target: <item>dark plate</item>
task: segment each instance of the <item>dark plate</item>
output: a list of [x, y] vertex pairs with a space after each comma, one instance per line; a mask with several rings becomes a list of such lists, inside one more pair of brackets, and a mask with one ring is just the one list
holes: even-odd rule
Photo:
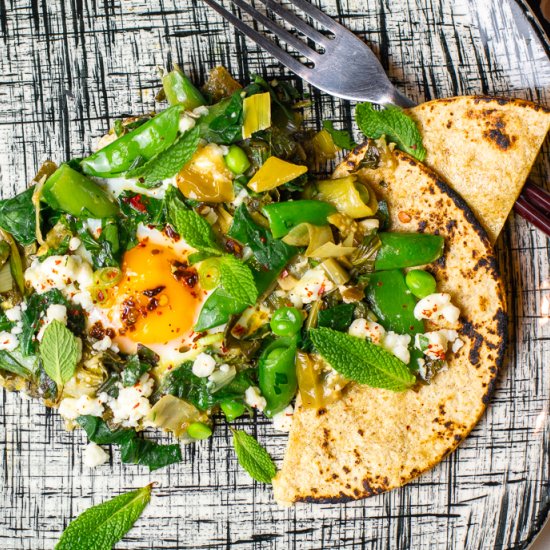
[[[237, 466], [226, 427], [221, 425], [212, 440], [184, 449], [185, 462], [150, 475], [139, 467], [121, 465], [116, 452], [112, 463], [91, 471], [81, 466], [85, 438], [80, 432], [66, 433], [57, 414], [12, 394], [3, 393], [0, 429], [0, 547], [7, 549], [52, 548], [67, 522], [87, 507], [125, 490], [159, 481], [153, 501], [135, 528], [116, 548], [254, 548], [261, 549], [314, 548], [438, 549], [523, 548], [534, 538], [549, 510], [550, 288], [548, 240], [521, 220], [511, 218], [499, 243], [501, 267], [508, 280], [511, 319], [508, 361], [488, 413], [456, 453], [407, 487], [360, 502], [340, 505], [304, 505], [282, 510], [273, 501], [270, 488], [254, 483]], [[252, 71], [273, 76], [288, 75], [275, 61], [246, 41], [209, 10], [192, 2], [170, 0], [94, 1], [0, 0], [0, 183], [4, 197], [22, 189], [45, 157], [59, 161], [88, 152], [93, 142], [119, 115], [152, 111], [158, 84], [155, 68], [177, 60], [200, 81], [211, 66], [222, 63], [243, 81]], [[398, 86], [416, 100], [475, 93], [503, 94], [550, 104], [550, 64], [540, 30], [520, 5], [508, 0], [322, 0], [322, 7], [372, 44]], [[346, 124], [351, 122], [351, 104], [314, 93], [313, 121], [329, 115]], [[277, 459], [282, 460], [286, 436], [274, 434], [269, 423], [248, 424]], [[532, 176], [538, 182], [549, 180], [550, 158], [547, 144]]]

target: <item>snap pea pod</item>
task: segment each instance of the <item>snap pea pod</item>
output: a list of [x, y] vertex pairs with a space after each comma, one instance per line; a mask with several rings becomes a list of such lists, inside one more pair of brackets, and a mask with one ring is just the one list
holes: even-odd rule
[[162, 79], [163, 87], [168, 102], [172, 105], [181, 105], [187, 110], [192, 110], [207, 103], [199, 90], [195, 87], [187, 76], [183, 73], [178, 66], [174, 70], [164, 75]]
[[157, 115], [142, 125], [81, 161], [81, 165], [85, 174], [108, 178], [115, 177], [133, 167], [138, 160], [145, 162], [164, 150], [174, 142], [178, 134], [180, 114], [184, 108], [180, 105], [175, 105]]
[[385, 233], [383, 232], [378, 234], [382, 244], [378, 252], [375, 263], [375, 270], [379, 271], [412, 267], [428, 264], [436, 260], [442, 255], [444, 246], [444, 240], [442, 236], [417, 233]]
[[99, 185], [82, 174], [73, 169], [68, 164], [63, 164], [50, 176], [43, 186], [41, 198], [54, 209], [64, 211], [78, 218], [85, 213], [88, 217], [99, 218], [106, 218], [118, 215], [119, 209], [116, 203]]
[[295, 359], [297, 348], [297, 337], [284, 337], [274, 341], [266, 347], [262, 353], [258, 362], [258, 378], [260, 390], [267, 403], [264, 413], [268, 418], [288, 407], [295, 395], [298, 387], [295, 363]]
[[293, 228], [302, 223], [309, 223], [313, 225], [321, 226], [327, 224], [327, 217], [336, 212], [336, 208], [331, 204], [317, 200], [297, 200], [270, 204], [263, 207], [262, 211], [269, 221], [271, 231], [274, 238], [280, 238], [286, 235]]
[[387, 330], [391, 330], [400, 334], [413, 334], [424, 332], [424, 325], [421, 320], [417, 320], [414, 316], [415, 299], [409, 291], [405, 281], [405, 276], [401, 270], [390, 270], [372, 273], [365, 293], [366, 297], [373, 311], [378, 318], [379, 323], [383, 325]]

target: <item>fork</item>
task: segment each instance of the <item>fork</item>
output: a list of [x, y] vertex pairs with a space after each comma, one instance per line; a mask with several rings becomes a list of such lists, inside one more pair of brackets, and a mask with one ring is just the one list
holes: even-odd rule
[[[277, 37], [310, 62], [303, 63], [221, 5], [218, 0], [202, 0], [238, 29], [305, 81], [328, 94], [350, 100], [367, 101], [381, 105], [394, 105], [404, 108], [414, 107], [415, 103], [397, 90], [389, 80], [382, 66], [370, 48], [350, 31], [335, 21], [306, 0], [292, 0], [293, 5], [332, 34], [331, 38], [323, 34], [275, 0], [258, 0], [289, 25], [307, 37], [324, 51], [317, 51], [244, 0], [230, 0], [235, 5], [273, 33]], [[550, 236], [550, 193], [529, 182], [524, 188], [514, 206], [514, 210], [525, 219]]]
[[267, 8], [323, 49], [322, 53], [312, 48], [296, 36], [243, 0], [231, 0], [234, 4], [272, 32], [276, 36], [301, 55], [309, 60], [308, 64], [303, 63], [281, 48], [273, 41], [254, 29], [215, 0], [202, 0], [242, 32], [304, 80], [328, 94], [350, 100], [371, 102], [383, 105], [391, 104], [405, 108], [414, 107], [414, 103], [395, 88], [388, 78], [382, 66], [370, 48], [354, 34], [321, 11], [306, 0], [293, 0], [292, 4], [331, 33], [334, 38], [329, 38], [274, 0], [260, 0]]

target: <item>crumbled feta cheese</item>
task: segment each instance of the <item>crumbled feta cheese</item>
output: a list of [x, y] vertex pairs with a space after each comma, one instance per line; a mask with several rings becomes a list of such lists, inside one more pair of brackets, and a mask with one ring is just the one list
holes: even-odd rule
[[359, 224], [365, 231], [370, 232], [368, 231], [378, 230], [380, 223], [379, 219], [373, 218], [369, 218], [358, 222]]
[[464, 342], [460, 339], [458, 338], [453, 342], [452, 347], [452, 352], [455, 353], [459, 351], [464, 345]]
[[10, 332], [4, 331], [0, 331], [0, 350], [13, 351], [18, 347], [19, 343], [18, 339], [15, 335]]
[[442, 318], [449, 323], [454, 324], [458, 321], [460, 314], [460, 310], [451, 303], [451, 295], [444, 293], [434, 293], [420, 300], [416, 305], [414, 311], [414, 315], [416, 319], [428, 319], [435, 322]]
[[68, 246], [70, 251], [75, 251], [79, 248], [81, 244], [81, 240], [77, 237], [73, 237], [69, 240], [69, 244]]
[[196, 376], [202, 378], [210, 376], [213, 373], [216, 366], [216, 362], [213, 357], [205, 353], [200, 353], [195, 360], [193, 364], [192, 371]]
[[84, 448], [83, 457], [83, 465], [89, 468], [93, 468], [103, 464], [109, 460], [109, 454], [105, 450], [95, 443], [91, 442]]
[[18, 321], [12, 329], [11, 332], [12, 335], [18, 335], [22, 333], [23, 331], [23, 323]]
[[233, 205], [236, 209], [237, 208], [249, 197], [247, 190], [243, 187], [235, 197], [233, 201]]
[[294, 410], [291, 404], [282, 411], [274, 415], [272, 419], [273, 421], [273, 426], [276, 431], [289, 432], [292, 423], [292, 419]]
[[208, 114], [209, 110], [208, 107], [204, 106], [200, 106], [192, 110], [192, 116], [194, 116], [197, 118], [201, 117]]
[[93, 238], [97, 238], [100, 236], [102, 228], [102, 219], [97, 219], [89, 218], [84, 221], [84, 225], [89, 232], [95, 237]]
[[5, 314], [8, 320], [12, 322], [17, 322], [22, 320], [22, 310], [20, 305], [15, 306], [15, 307], [5, 310]]
[[432, 331], [422, 334], [417, 334], [415, 337], [415, 347], [423, 351], [424, 354], [428, 357], [435, 360], [445, 360], [445, 356], [448, 348], [448, 344], [456, 341], [458, 337], [458, 333], [454, 330], [450, 330], [442, 329], [443, 330]]
[[120, 424], [125, 427], [137, 427], [140, 420], [150, 412], [151, 408], [151, 404], [147, 398], [151, 395], [154, 385], [154, 380], [146, 372], [135, 385], [131, 387], [123, 387], [122, 384], [117, 384], [119, 391], [117, 399], [111, 397], [104, 393], [99, 394], [100, 399], [105, 401], [113, 413], [113, 423]]
[[399, 334], [392, 331], [388, 331], [381, 344], [383, 348], [391, 353], [406, 364], [408, 364], [410, 360], [410, 353], [408, 347], [411, 341], [411, 336], [406, 334], [404, 335]]
[[111, 348], [112, 344], [112, 340], [109, 336], [105, 335], [102, 339], [92, 344], [92, 348], [97, 351], [104, 351]]
[[37, 335], [38, 342], [42, 340], [44, 333], [46, 329], [53, 320], [56, 320], [66, 325], [68, 320], [67, 315], [67, 310], [66, 306], [59, 304], [52, 304], [47, 308], [45, 316], [43, 318], [43, 323]]
[[83, 415], [98, 416], [102, 416], [104, 409], [101, 398], [93, 398], [87, 395], [84, 395], [78, 398], [66, 398], [61, 401], [59, 407], [59, 412], [65, 419], [74, 420], [79, 416]]
[[67, 298], [72, 299], [79, 292], [83, 292], [93, 284], [93, 270], [91, 265], [79, 256], [73, 255], [67, 255], [61, 256], [55, 255], [47, 258], [42, 262], [37, 259], [34, 260], [31, 265], [25, 272], [25, 279], [34, 289], [37, 293], [41, 294], [53, 288], [59, 289]]
[[195, 122], [194, 118], [185, 113], [183, 113], [180, 117], [179, 126], [179, 130], [182, 134], [190, 130], [195, 126]]
[[301, 278], [288, 294], [288, 297], [294, 306], [299, 308], [308, 303], [315, 301], [325, 293], [334, 289], [334, 284], [327, 276], [322, 266], [318, 266], [305, 272]]
[[250, 407], [258, 409], [259, 411], [263, 411], [267, 404], [266, 400], [261, 394], [259, 388], [254, 386], [250, 386], [245, 392], [245, 403], [249, 405]]
[[381, 324], [361, 318], [353, 321], [348, 330], [348, 334], [361, 338], [369, 338], [374, 344], [380, 344], [386, 333], [385, 329]]

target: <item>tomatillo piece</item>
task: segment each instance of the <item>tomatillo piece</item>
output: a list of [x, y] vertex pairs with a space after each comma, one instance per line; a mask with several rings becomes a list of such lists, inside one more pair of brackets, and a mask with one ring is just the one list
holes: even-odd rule
[[303, 317], [300, 311], [294, 307], [281, 307], [273, 313], [270, 323], [271, 329], [274, 334], [278, 336], [293, 336], [300, 331], [303, 321]]
[[196, 440], [200, 440], [208, 438], [212, 435], [212, 429], [207, 424], [200, 422], [194, 422], [189, 425], [187, 429], [187, 435], [192, 438]]
[[390, 270], [388, 271], [374, 272], [371, 276], [365, 292], [367, 300], [378, 320], [387, 330], [391, 330], [400, 334], [413, 334], [424, 332], [424, 323], [414, 317], [414, 309], [416, 301], [409, 291], [405, 281], [405, 276], [401, 270]]
[[228, 422], [230, 422], [238, 418], [244, 414], [246, 410], [245, 405], [241, 402], [233, 400], [228, 400], [220, 403], [221, 410], [222, 410]]
[[296, 338], [279, 338], [267, 346], [262, 353], [258, 362], [258, 373], [259, 387], [267, 403], [264, 413], [267, 417], [271, 417], [286, 408], [295, 396], [297, 389], [297, 380], [295, 362], [297, 347]]
[[181, 105], [187, 110], [192, 110], [207, 103], [201, 93], [192, 83], [178, 66], [174, 70], [164, 75], [162, 79], [163, 88], [167, 99], [170, 105]]
[[270, 228], [274, 238], [281, 238], [288, 234], [290, 230], [302, 223], [309, 223], [313, 225], [322, 226], [328, 224], [327, 217], [336, 212], [336, 207], [329, 203], [317, 200], [298, 200], [268, 204], [261, 209], [270, 222]]
[[224, 158], [227, 168], [232, 172], [237, 175], [243, 174], [251, 165], [250, 161], [247, 156], [244, 150], [236, 145], [231, 145], [227, 154]]
[[176, 139], [179, 129], [180, 114], [182, 110], [180, 104], [167, 109], [132, 131], [122, 136], [115, 141], [80, 162], [84, 173], [90, 175], [107, 178], [116, 176], [131, 169], [139, 161], [147, 161], [170, 146]]
[[420, 299], [421, 299], [431, 294], [435, 293], [437, 285], [436, 281], [432, 274], [423, 270], [416, 269], [408, 272], [405, 279], [407, 286], [413, 295]]
[[119, 214], [118, 206], [105, 190], [96, 183], [64, 163], [46, 181], [42, 190], [42, 200], [48, 204], [54, 209], [66, 212], [76, 217], [84, 216], [95, 218], [105, 218], [114, 217]]
[[444, 244], [444, 238], [439, 235], [433, 235], [418, 233], [379, 233], [378, 235], [382, 244], [378, 252], [375, 263], [375, 270], [379, 271], [412, 267], [428, 264], [440, 258], [443, 252]]

